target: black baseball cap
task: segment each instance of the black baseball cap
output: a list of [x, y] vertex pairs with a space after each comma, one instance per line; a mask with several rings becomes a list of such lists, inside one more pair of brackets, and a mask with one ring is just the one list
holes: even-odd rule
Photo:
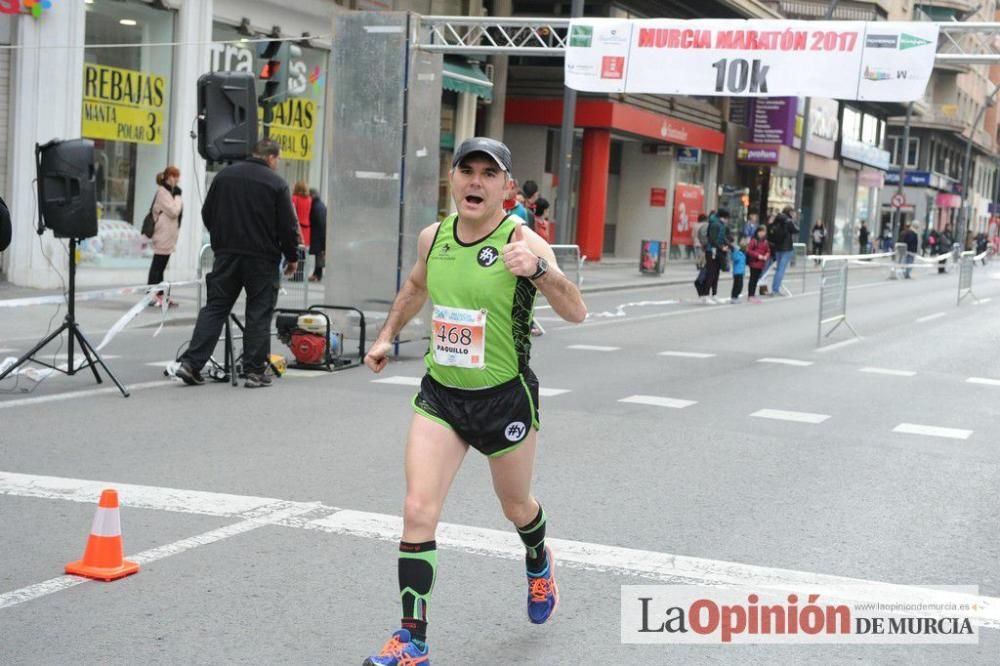
[[456, 167], [462, 161], [474, 153], [484, 153], [494, 161], [508, 176], [512, 170], [512, 159], [510, 149], [502, 142], [486, 137], [473, 137], [462, 142], [454, 154], [452, 167]]

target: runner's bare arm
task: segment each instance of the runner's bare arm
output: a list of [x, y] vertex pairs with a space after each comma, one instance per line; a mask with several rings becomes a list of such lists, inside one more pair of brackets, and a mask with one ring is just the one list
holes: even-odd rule
[[421, 231], [418, 241], [418, 255], [417, 260], [409, 276], [395, 298], [386, 321], [365, 357], [365, 364], [376, 373], [380, 372], [388, 362], [388, 356], [392, 349], [393, 342], [403, 328], [422, 308], [427, 298], [426, 276], [427, 272], [426, 257], [429, 251], [439, 224], [435, 223]]
[[504, 262], [513, 274], [524, 277], [530, 277], [536, 270], [538, 257], [544, 258], [548, 264], [548, 273], [533, 282], [546, 298], [553, 309], [564, 320], [576, 323], [584, 321], [587, 315], [587, 309], [578, 287], [564, 275], [558, 266], [554, 252], [548, 243], [540, 236], [525, 225], [519, 225], [515, 231], [510, 243], [504, 248]]

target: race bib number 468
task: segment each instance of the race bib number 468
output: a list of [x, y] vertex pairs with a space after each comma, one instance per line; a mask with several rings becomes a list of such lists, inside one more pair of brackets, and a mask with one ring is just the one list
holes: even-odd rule
[[485, 332], [487, 317], [487, 310], [470, 310], [436, 305], [433, 310], [433, 334], [432, 341], [435, 363], [446, 366], [481, 369], [485, 367]]

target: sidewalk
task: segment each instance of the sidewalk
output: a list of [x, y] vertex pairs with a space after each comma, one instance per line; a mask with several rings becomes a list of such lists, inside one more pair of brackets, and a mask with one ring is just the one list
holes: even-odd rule
[[[581, 289], [585, 294], [645, 287], [662, 287], [693, 282], [696, 272], [693, 261], [670, 261], [662, 275], [644, 275], [639, 272], [637, 259], [612, 259], [596, 263], [586, 262], [583, 268]], [[59, 325], [66, 313], [65, 305], [60, 308], [54, 304], [14, 307], [0, 307], [0, 348], [9, 346], [3, 342], [43, 336], [46, 330]], [[103, 331], [111, 326], [141, 298], [139, 293], [88, 300], [78, 299], [76, 306], [76, 316], [86, 330]], [[164, 326], [193, 326], [197, 313], [197, 291], [193, 286], [174, 290], [171, 296], [180, 306], [169, 310], [165, 322], [159, 309], [147, 308], [130, 324], [129, 328], [146, 328]], [[0, 280], [0, 301], [59, 296], [60, 290], [45, 290], [22, 287]], [[302, 285], [298, 283], [284, 283], [286, 293], [279, 296], [279, 307], [301, 307]], [[322, 286], [310, 284], [310, 298], [312, 302], [322, 301]], [[80, 295], [86, 292], [101, 291], [100, 286], [79, 290]], [[131, 285], [107, 285], [105, 290]]]

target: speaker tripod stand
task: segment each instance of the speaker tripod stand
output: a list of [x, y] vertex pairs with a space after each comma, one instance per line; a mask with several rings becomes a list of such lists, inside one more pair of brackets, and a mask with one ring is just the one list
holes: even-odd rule
[[[39, 342], [30, 350], [23, 355], [10, 367], [0, 374], [0, 381], [28, 362], [33, 362], [70, 376], [83, 369], [90, 368], [97, 383], [104, 383], [97, 369], [97, 365], [101, 366], [126, 399], [130, 394], [128, 389], [122, 385], [103, 360], [99, 353], [87, 339], [75, 319], [75, 284], [77, 239], [71, 238], [69, 242], [69, 289], [67, 301], [68, 311], [63, 323], [55, 330]], [[65, 369], [34, 358], [35, 354], [63, 333], [67, 332], [67, 363]], [[75, 343], [79, 344], [82, 353], [86, 361], [77, 369], [74, 354]]]

